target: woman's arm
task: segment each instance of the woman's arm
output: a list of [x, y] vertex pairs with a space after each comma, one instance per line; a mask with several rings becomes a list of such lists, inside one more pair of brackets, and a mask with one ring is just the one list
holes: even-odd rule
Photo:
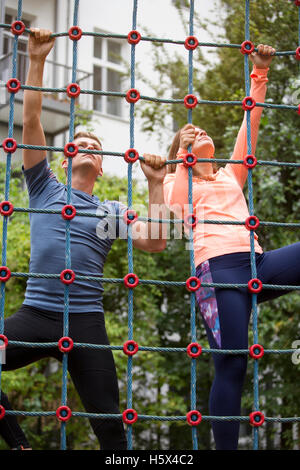
[[[267, 75], [269, 67], [276, 50], [269, 46], [259, 45], [258, 48], [258, 52], [251, 53], [250, 58], [254, 66], [251, 75], [251, 85], [250, 96], [257, 102], [263, 103], [264, 102], [267, 89], [266, 85], [268, 81]], [[247, 112], [245, 111], [242, 125], [239, 132], [231, 159], [238, 160], [243, 160], [247, 153]], [[259, 126], [263, 108], [261, 107], [256, 107], [250, 112], [251, 132], [251, 152], [254, 156], [255, 153], [258, 135]], [[247, 178], [248, 172], [247, 168], [242, 164], [227, 164], [226, 166], [227, 170], [231, 171], [242, 188], [243, 188]]]
[[[179, 212], [182, 212], [182, 209], [186, 208], [188, 204], [188, 169], [181, 163], [177, 163], [175, 172], [167, 174], [164, 181], [164, 196], [166, 205], [178, 216], [180, 217]], [[188, 153], [188, 148], [194, 143], [195, 137], [195, 126], [192, 124], [186, 124], [180, 131], [179, 149], [177, 153], [177, 159], [182, 159], [184, 155]]]
[[[164, 180], [164, 197], [166, 205], [174, 212], [171, 207], [179, 207], [183, 208], [185, 204], [188, 204], [188, 171], [181, 162], [176, 165], [176, 172], [167, 174]], [[188, 151], [184, 149], [179, 149], [177, 156], [178, 159], [182, 158], [185, 153]]]

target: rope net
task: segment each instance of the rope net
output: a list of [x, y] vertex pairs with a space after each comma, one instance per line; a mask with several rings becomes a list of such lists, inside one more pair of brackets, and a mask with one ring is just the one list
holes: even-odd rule
[[[256, 49], [250, 39], [250, 0], [245, 0], [245, 41], [241, 44], [200, 43], [194, 33], [194, 0], [190, 0], [189, 35], [184, 41], [142, 36], [136, 29], [137, 22], [138, 0], [133, 0], [132, 11], [132, 31], [125, 35], [81, 31], [78, 20], [79, 0], [74, 0], [73, 24], [67, 32], [54, 33], [53, 37], [68, 37], [73, 44], [72, 81], [66, 88], [53, 88], [26, 86], [17, 80], [17, 59], [18, 41], [21, 34], [30, 33], [22, 21], [22, 0], [18, 0], [17, 20], [12, 24], [0, 23], [0, 28], [9, 29], [14, 35], [10, 79], [6, 84], [9, 102], [8, 136], [0, 145], [6, 156], [6, 171], [4, 199], [1, 204], [1, 213], [3, 217], [2, 244], [2, 258], [0, 270], [0, 338], [5, 347], [8, 343], [4, 329], [5, 286], [10, 277], [28, 277], [61, 279], [64, 284], [64, 307], [62, 336], [57, 343], [27, 343], [19, 341], [9, 341], [10, 345], [30, 347], [58, 347], [63, 353], [61, 406], [55, 411], [12, 411], [1, 409], [0, 418], [6, 414], [28, 416], [55, 416], [61, 423], [61, 449], [66, 450], [66, 425], [71, 417], [110, 419], [122, 418], [127, 425], [128, 450], [133, 448], [133, 425], [137, 420], [180, 421], [190, 423], [193, 449], [198, 450], [197, 428], [201, 421], [232, 421], [249, 422], [253, 427], [253, 450], [259, 449], [259, 428], [265, 422], [300, 422], [300, 417], [266, 417], [261, 410], [259, 392], [259, 359], [265, 354], [293, 354], [295, 349], [264, 349], [259, 343], [257, 312], [257, 294], [262, 289], [261, 281], [257, 278], [254, 245], [254, 230], [259, 226], [299, 227], [300, 223], [282, 223], [258, 220], [254, 212], [252, 175], [256, 165], [267, 165], [300, 167], [300, 163], [257, 160], [251, 149], [251, 137], [250, 114], [253, 106], [287, 110], [300, 114], [300, 106], [255, 102], [250, 96], [249, 54]], [[98, 345], [74, 342], [69, 336], [69, 285], [73, 282], [75, 274], [71, 267], [70, 227], [73, 211], [71, 192], [72, 182], [72, 155], [73, 151], [88, 153], [87, 149], [75, 150], [74, 143], [75, 101], [80, 93], [85, 94], [123, 97], [130, 103], [129, 149], [123, 153], [92, 150], [94, 154], [124, 157], [128, 164], [128, 209], [132, 211], [133, 199], [133, 187], [132, 169], [135, 162], [143, 159], [135, 148], [135, 105], [140, 100], [184, 105], [187, 109], [187, 121], [191, 124], [193, 110], [196, 105], [242, 106], [247, 114], [247, 157], [243, 160], [209, 159], [213, 162], [247, 165], [248, 171], [248, 190], [250, 218], [246, 221], [232, 222], [217, 220], [193, 220], [189, 225], [190, 263], [190, 278], [179, 282], [139, 279], [134, 272], [131, 222], [128, 226], [128, 275], [123, 278], [100, 278], [103, 283], [123, 283], [128, 289], [128, 339], [124, 345]], [[227, 284], [203, 283], [202, 287], [247, 287], [252, 294], [252, 315], [253, 343], [249, 349], [241, 350], [205, 349], [197, 342], [195, 290], [199, 287], [197, 283], [193, 243], [193, 230], [195, 223], [246, 225], [250, 231], [250, 250], [252, 279], [246, 284]], [[77, 412], [68, 407], [67, 381], [68, 353], [73, 347], [123, 350], [127, 356], [127, 408], [120, 415]], [[141, 415], [134, 409], [133, 396], [133, 362], [136, 351], [181, 352], [190, 356], [190, 412], [183, 416], [161, 416]], [[254, 365], [253, 412], [248, 416], [203, 416], [196, 406], [197, 399], [196, 369], [197, 359], [201, 353], [238, 354], [251, 355]], [[138, 284], [185, 286], [190, 292], [190, 344], [185, 348], [163, 348], [138, 345], [134, 340], [134, 316], [133, 305], [134, 287]], [[62, 273], [52, 274], [24, 272], [11, 272], [7, 264], [7, 242], [8, 218], [13, 213], [25, 213], [64, 214], [66, 221], [65, 269]], [[67, 203], [62, 211], [16, 207], [9, 201], [12, 157], [17, 148], [63, 152], [68, 157], [67, 194]], [[14, 140], [14, 117], [15, 95], [21, 88], [52, 93], [64, 92], [70, 97], [69, 142], [63, 147], [24, 145]], [[173, 100], [141, 95], [135, 87], [135, 51], [140, 41], [175, 44], [185, 46], [188, 56], [188, 93], [184, 98]], [[86, 89], [81, 89], [76, 81], [78, 39], [84, 40], [84, 36], [94, 36], [120, 39], [128, 42], [131, 48], [130, 79], [130, 89], [125, 93]], [[225, 47], [239, 49], [244, 55], [245, 100], [241, 101], [212, 101], [198, 99], [193, 93], [193, 50], [200, 47]], [[189, 182], [189, 216], [193, 218], [192, 175], [192, 162], [187, 161]], [[276, 285], [263, 284], [264, 289], [300, 290], [300, 286]], [[275, 52], [278, 56], [291, 55], [300, 60], [300, 47], [295, 51]], [[76, 217], [102, 217], [93, 213], [76, 211]], [[297, 6], [299, 20], [298, 42], [300, 46], [300, 1], [291, 1]], [[186, 220], [160, 219], [159, 223], [186, 223]], [[77, 279], [99, 280], [99, 277], [76, 275]], [[183, 159], [169, 160], [166, 164], [181, 164]], [[139, 220], [150, 221], [155, 219], [139, 217]], [[2, 367], [0, 362], [0, 387]], [[198, 163], [207, 161], [199, 158]]]

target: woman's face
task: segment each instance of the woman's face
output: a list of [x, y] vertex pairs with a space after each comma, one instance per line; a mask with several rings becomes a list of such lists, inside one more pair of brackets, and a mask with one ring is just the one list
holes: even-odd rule
[[213, 141], [207, 134], [205, 130], [201, 129], [202, 128], [195, 127], [195, 138], [194, 142], [192, 146], [192, 153], [193, 153], [199, 158], [212, 158], [214, 155], [215, 149]]

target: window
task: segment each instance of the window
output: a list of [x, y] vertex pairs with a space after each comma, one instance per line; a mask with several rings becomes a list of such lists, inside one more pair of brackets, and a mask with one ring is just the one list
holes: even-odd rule
[[[112, 92], [122, 92], [122, 75], [124, 72], [124, 67], [122, 63], [123, 44], [113, 39], [96, 36], [94, 38], [94, 66], [93, 70], [94, 82], [94, 90]], [[106, 114], [122, 117], [123, 115], [123, 98], [112, 96], [108, 96], [94, 95], [94, 100], [93, 105], [94, 109], [103, 113]]]
[[[26, 55], [27, 51], [27, 41], [28, 43], [27, 35], [21, 35], [18, 40], [18, 47], [17, 68], [18, 72], [17, 73], [17, 78], [22, 82], [20, 83], [25, 83], [26, 78], [27, 66], [27, 59]], [[3, 29], [3, 55], [7, 55], [12, 53], [14, 36], [8, 29]], [[5, 24], [12, 24], [16, 19], [16, 15], [5, 13]], [[30, 22], [22, 18], [22, 20], [27, 28], [30, 28]]]

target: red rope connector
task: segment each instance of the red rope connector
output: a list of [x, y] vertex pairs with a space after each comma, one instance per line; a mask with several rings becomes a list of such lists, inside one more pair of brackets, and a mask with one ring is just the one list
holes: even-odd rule
[[2, 146], [3, 144], [3, 150], [7, 153], [13, 153], [16, 151], [17, 147], [17, 143], [15, 139], [11, 138], [7, 138], [3, 141]]
[[4, 418], [5, 414], [5, 409], [1, 404], [0, 406], [0, 420]]
[[255, 47], [253, 43], [251, 41], [247, 40], [241, 44], [241, 50], [240, 48], [241, 53], [245, 55], [246, 54], [250, 54], [254, 51]]
[[296, 59], [299, 60], [300, 60], [300, 46], [296, 49], [295, 56], [296, 54]]
[[249, 96], [250, 97], [245, 97], [242, 102], [242, 106], [245, 111], [250, 110], [250, 111], [256, 106], [256, 102], [253, 98]]
[[188, 167], [193, 166], [197, 163], [197, 158], [195, 154], [191, 153], [188, 153], [183, 156], [183, 165], [188, 168]]
[[5, 282], [9, 280], [11, 276], [11, 272], [8, 267], [2, 266], [0, 268], [0, 280], [1, 282]]
[[78, 146], [72, 142], [68, 142], [64, 147], [64, 154], [66, 157], [70, 157], [72, 158], [76, 156], [78, 152]]
[[128, 210], [124, 213], [123, 218], [124, 220], [127, 225], [128, 225], [135, 222], [138, 218], [138, 215], [136, 211], [132, 210]]
[[65, 205], [62, 209], [62, 217], [66, 220], [71, 220], [75, 217], [76, 213], [76, 209], [74, 206], [70, 205]]
[[189, 357], [194, 358], [198, 357], [201, 355], [202, 351], [202, 346], [195, 342], [194, 343], [190, 343], [187, 348], [187, 353]]
[[124, 158], [127, 163], [133, 163], [137, 161], [139, 157], [138, 151], [132, 148], [126, 151], [125, 154]]
[[136, 422], [138, 418], [138, 416], [137, 412], [133, 409], [126, 409], [122, 414], [122, 418], [124, 423], [128, 424], [132, 424]]
[[190, 109], [196, 107], [198, 101], [196, 96], [192, 94], [189, 94], [184, 97], [184, 104], [186, 108]]
[[79, 85], [75, 83], [70, 83], [72, 84], [69, 84], [66, 91], [68, 96], [71, 98], [77, 98], [79, 95], [81, 91], [80, 87]]
[[0, 344], [0, 350], [4, 350], [7, 347], [8, 343], [8, 339], [5, 335], [1, 334], [0, 335], [0, 341], [4, 342], [2, 343], [4, 344]]
[[128, 288], [135, 288], [139, 283], [139, 279], [137, 275], [133, 273], [129, 273], [123, 278], [125, 286]]
[[9, 92], [12, 93], [17, 93], [19, 90], [21, 86], [21, 82], [16, 78], [12, 78], [7, 81], [6, 86]]
[[126, 94], [126, 101], [129, 103], [136, 103], [140, 98], [140, 94], [138, 90], [133, 88], [131, 89], [129, 89]]
[[258, 218], [257, 217], [253, 215], [248, 217], [245, 222], [246, 228], [249, 230], [256, 230], [258, 227], [260, 223]]
[[184, 45], [187, 50], [192, 50], [196, 49], [199, 44], [199, 43], [198, 39], [194, 36], [190, 36], [186, 38]]
[[123, 351], [126, 355], [131, 356], [135, 355], [138, 351], [139, 348], [137, 343], [133, 340], [127, 340], [123, 345]]
[[255, 412], [250, 413], [249, 417], [250, 419], [250, 424], [255, 427], [261, 426], [264, 423], [265, 419], [264, 415], [262, 412], [258, 411], [253, 411]]
[[12, 203], [8, 201], [2, 201], [0, 204], [0, 211], [1, 215], [6, 216], [10, 216], [12, 213], [14, 209], [14, 207]]
[[56, 415], [59, 420], [63, 422], [64, 422], [68, 421], [71, 417], [72, 416], [72, 412], [70, 408], [67, 406], [60, 406], [56, 411]]
[[141, 39], [141, 35], [138, 31], [134, 30], [133, 30], [129, 32], [127, 38], [128, 43], [133, 44], [137, 44], [139, 43]]
[[257, 164], [257, 160], [255, 156], [253, 155], [246, 155], [243, 161], [244, 165], [248, 168], [254, 168]]
[[260, 359], [264, 354], [264, 350], [263, 346], [262, 346], [258, 344], [253, 344], [249, 349], [249, 353], [252, 358], [256, 359]]
[[196, 410], [190, 410], [186, 415], [187, 421], [189, 425], [194, 426], [200, 424], [202, 420], [202, 416], [200, 412]]
[[186, 280], [186, 287], [189, 291], [194, 292], [200, 288], [201, 287], [201, 283], [200, 279], [195, 276], [192, 276]]
[[196, 215], [192, 214], [188, 214], [184, 219], [184, 224], [189, 228], [195, 228], [198, 222], [198, 217]]
[[75, 278], [75, 274], [73, 270], [69, 269], [66, 269], [62, 271], [60, 275], [60, 279], [63, 283], [68, 285], [74, 282]]
[[22, 21], [18, 20], [11, 24], [11, 31], [13, 34], [18, 36], [22, 34], [24, 31], [26, 27], [24, 23]]
[[79, 40], [82, 36], [82, 29], [77, 26], [72, 26], [68, 31], [69, 38], [74, 41]]
[[297, 112], [300, 116], [300, 105], [299, 103]]
[[248, 283], [248, 290], [252, 293], [257, 293], [261, 292], [261, 291], [263, 287], [262, 282], [258, 279], [251, 279]]
[[61, 352], [65, 353], [70, 352], [73, 348], [74, 344], [73, 340], [69, 337], [63, 337], [59, 339], [58, 343], [58, 347]]
[[294, 0], [294, 2], [296, 6], [300, 6], [300, 0]]

